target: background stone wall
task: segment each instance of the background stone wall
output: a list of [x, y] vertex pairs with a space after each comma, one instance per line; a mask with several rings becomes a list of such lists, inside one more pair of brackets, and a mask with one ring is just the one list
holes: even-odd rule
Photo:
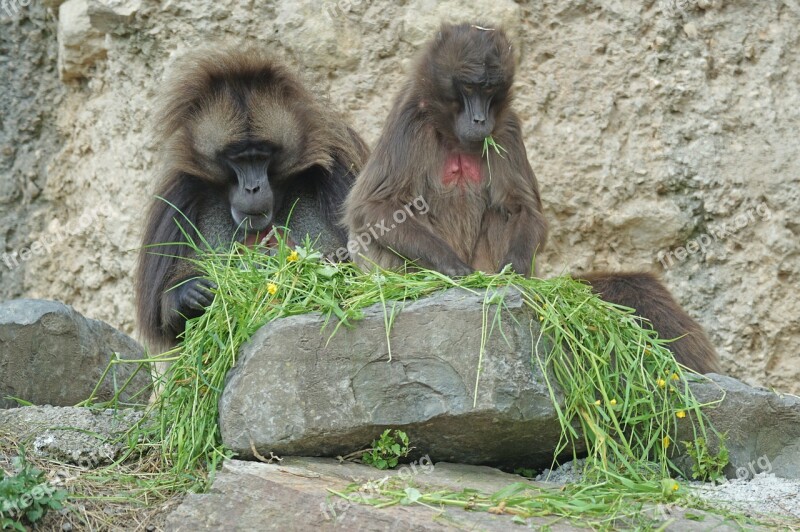
[[441, 20], [481, 20], [490, 25], [506, 25], [520, 53], [517, 99], [530, 159], [540, 181], [552, 236], [539, 262], [546, 276], [568, 271], [642, 268], [660, 272], [679, 299], [709, 331], [729, 373], [748, 382], [800, 392], [800, 241], [800, 155], [800, 2], [796, 0], [594, 0], [478, 1], [389, 0], [244, 2], [211, 0], [0, 0], [0, 298], [24, 296], [62, 300], [88, 315], [133, 333], [132, 275], [144, 208], [152, 193], [156, 149], [149, 134], [160, 82], [177, 56], [201, 46], [262, 45], [295, 66], [314, 90], [344, 111], [369, 143], [374, 143], [410, 58]]

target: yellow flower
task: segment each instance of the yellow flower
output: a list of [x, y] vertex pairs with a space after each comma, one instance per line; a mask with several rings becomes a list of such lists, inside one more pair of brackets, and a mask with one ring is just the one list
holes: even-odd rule
[[299, 255], [297, 251], [293, 250], [289, 255], [287, 258], [287, 262], [293, 262], [298, 260], [299, 259]]
[[677, 482], [673, 484], [672, 489], [674, 491], [678, 491], [680, 486], [679, 485]]
[[665, 388], [666, 384], [666, 381], [663, 379], [658, 379], [657, 382], [658, 387], [661, 388]]
[[611, 405], [614, 406], [618, 403], [617, 402], [616, 399], [611, 399], [610, 402]]
[[662, 440], [662, 444], [664, 448], [665, 449], [666, 449], [670, 446], [671, 442], [671, 440], [669, 436], [665, 436]]
[[269, 283], [267, 287], [267, 290], [270, 295], [274, 295], [276, 294], [278, 289], [277, 285], [273, 283]]
[[540, 321], [544, 321], [544, 316], [541, 316], [540, 314], [539, 319]]
[[672, 373], [671, 378], [673, 380], [679, 380], [679, 375], [678, 377], [677, 373]]
[[686, 417], [686, 412], [682, 410], [681, 410], [676, 413], [676, 416], [681, 419]]
[[601, 400], [596, 400], [595, 403], [596, 406], [600, 406], [601, 404]]

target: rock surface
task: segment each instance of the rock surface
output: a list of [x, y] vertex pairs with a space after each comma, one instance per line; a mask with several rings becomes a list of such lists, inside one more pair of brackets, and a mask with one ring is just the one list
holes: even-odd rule
[[[368, 445], [385, 427], [406, 430], [418, 452], [443, 460], [477, 464], [549, 464], [561, 432], [546, 384], [540, 373], [531, 372], [531, 345], [539, 333], [519, 294], [508, 290], [500, 328], [486, 342], [476, 400], [474, 396], [481, 340], [484, 296], [457, 289], [407, 304], [395, 319], [387, 345], [383, 305], [366, 308], [365, 317], [352, 329], [341, 329], [329, 340], [331, 329], [320, 334], [325, 319], [315, 314], [280, 320], [261, 329], [241, 350], [237, 365], [231, 370], [220, 403], [220, 424], [224, 444], [239, 454], [252, 457], [251, 441], [262, 454], [329, 456], [343, 455]], [[497, 307], [489, 306], [488, 315], [493, 317]]]
[[78, 465], [87, 468], [94, 468], [111, 463], [127, 448], [127, 440], [120, 438], [126, 431], [142, 419], [142, 413], [131, 410], [115, 410], [95, 411], [85, 408], [42, 406], [44, 407], [25, 407], [0, 410], [0, 435], [10, 437], [19, 442], [24, 442], [37, 456], [60, 462]]
[[[83, 317], [71, 307], [54, 301], [24, 300], [13, 300], [0, 303], [0, 408], [7, 408], [18, 404], [4, 397], [14, 397], [36, 404], [47, 404], [57, 406], [71, 406], [89, 398], [115, 354], [119, 360], [140, 360], [144, 358], [143, 348], [133, 340], [105, 323]], [[139, 364], [116, 364], [111, 367], [96, 394], [97, 400], [108, 400], [133, 375], [131, 382], [120, 395], [120, 401], [146, 402], [149, 394], [145, 392], [134, 397], [151, 383], [147, 367], [140, 368]]]
[[89, 15], [89, 2], [85, 0], [68, 0], [60, 5], [58, 18], [59, 22], [57, 35], [59, 47], [58, 62], [59, 74], [62, 80], [68, 80], [85, 78], [97, 61], [105, 57], [107, 52], [105, 41], [105, 34], [95, 27], [93, 25]]
[[[703, 405], [723, 401], [705, 410], [708, 417], [718, 432], [725, 435], [725, 442], [729, 452], [730, 463], [725, 470], [726, 478], [747, 480], [761, 474], [769, 474], [788, 479], [800, 479], [800, 398], [760, 388], [752, 388], [732, 378], [711, 374], [712, 382], [692, 383], [692, 392]], [[679, 432], [678, 441], [691, 440], [692, 436], [690, 429]], [[690, 470], [684, 459], [681, 464], [686, 471]]]
[[[325, 456], [334, 457], [367, 447], [385, 428], [405, 430], [417, 451], [434, 459], [461, 463], [542, 468], [550, 465], [562, 433], [543, 374], [531, 360], [531, 349], [538, 337], [538, 325], [516, 291], [507, 291], [499, 325], [485, 343], [477, 400], [473, 403], [484, 316], [492, 320], [497, 307], [483, 305], [494, 295], [475, 294], [456, 288], [415, 302], [407, 302], [395, 317], [387, 345], [383, 304], [370, 307], [353, 329], [341, 329], [329, 339], [333, 326], [323, 331], [324, 318], [316, 314], [285, 318], [264, 326], [241, 348], [239, 360], [229, 374], [220, 403], [220, 426], [224, 444], [241, 456], [253, 458], [252, 446], [262, 455]], [[788, 479], [800, 479], [800, 399], [748, 386], [731, 378], [710, 374], [709, 379], [691, 377], [690, 385], [712, 425], [725, 437], [731, 463], [724, 471], [729, 478], [748, 478], [765, 471]], [[688, 418], [678, 426], [677, 442], [695, 440]], [[685, 455], [675, 461], [690, 476], [691, 460]], [[555, 398], [563, 397], [557, 388]], [[713, 435], [708, 438], [713, 450]]]
[[[800, 393], [800, 297], [799, 161], [795, 134], [800, 127], [800, 53], [800, 9], [796, 1], [762, 2], [707, 0], [516, 2], [511, 0], [315, 1], [280, 0], [252, 3], [230, 0], [102, 1], [121, 8], [105, 19], [86, 8], [92, 28], [103, 33], [101, 46], [92, 32], [83, 32], [77, 49], [105, 48], [105, 55], [73, 81], [59, 82], [57, 28], [70, 35], [80, 28], [58, 18], [58, 0], [0, 7], [0, 123], [0, 260], [7, 252], [10, 266], [0, 261], [0, 297], [56, 297], [131, 333], [134, 313], [130, 287], [143, 210], [154, 189], [155, 149], [149, 133], [160, 81], [177, 55], [202, 46], [262, 45], [298, 68], [315, 92], [343, 111], [369, 142], [375, 142], [409, 59], [442, 18], [503, 21], [515, 37], [520, 59], [516, 97], [529, 157], [540, 181], [552, 235], [538, 263], [545, 274], [605, 268], [662, 270], [671, 289], [707, 329], [721, 354], [725, 371], [746, 382]], [[33, 242], [54, 239], [49, 252], [20, 258]], [[93, 223], [76, 224], [83, 215]]]
[[125, 26], [131, 21], [141, 5], [141, 0], [67, 0], [58, 6], [58, 68], [60, 78], [65, 81], [84, 79], [91, 76], [97, 63], [107, 56], [111, 35], [118, 30], [124, 31]]
[[[412, 485], [421, 492], [444, 490], [460, 491], [466, 488], [476, 489], [486, 494], [494, 493], [513, 483], [526, 481], [521, 477], [485, 467], [452, 464], [441, 462], [414, 470], [382, 471], [362, 465], [310, 458], [289, 458], [278, 464], [249, 463], [232, 460], [226, 461], [222, 470], [216, 477], [209, 493], [200, 495], [190, 494], [167, 519], [166, 530], [174, 532], [229, 529], [242, 530], [339, 530], [346, 529], [363, 531], [402, 530], [438, 531], [443, 530], [511, 530], [515, 525], [510, 514], [499, 515], [450, 507], [441, 508], [410, 504], [377, 509], [367, 505], [348, 501], [331, 494], [329, 490], [343, 492], [353, 483], [364, 484], [388, 478], [400, 491]], [[734, 526], [713, 515], [695, 511], [691, 513], [704, 517], [702, 522], [684, 516], [681, 508], [671, 508], [669, 515], [656, 509], [644, 510], [643, 514], [652, 516], [655, 529], [660, 524], [670, 531], [719, 530], [737, 530]], [[526, 523], [533, 528], [545, 527], [549, 530], [564, 531], [589, 529], [549, 517], [527, 519]], [[362, 491], [365, 497], [371, 497], [368, 487]], [[543, 482], [531, 486], [546, 486]]]

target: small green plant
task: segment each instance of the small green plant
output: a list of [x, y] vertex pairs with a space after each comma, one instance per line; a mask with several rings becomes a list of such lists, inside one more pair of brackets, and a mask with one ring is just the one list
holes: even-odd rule
[[537, 475], [536, 470], [529, 468], [515, 468], [513, 473], [526, 478], [535, 478]]
[[409, 446], [409, 438], [404, 431], [387, 429], [381, 435], [379, 439], [372, 442], [371, 449], [366, 450], [362, 456], [363, 463], [370, 465], [378, 469], [390, 469], [396, 467], [400, 458], [406, 457], [411, 449]]
[[10, 529], [25, 532], [25, 524], [33, 524], [40, 520], [50, 509], [57, 510], [62, 508], [62, 503], [67, 495], [66, 491], [54, 487], [47, 483], [43, 472], [30, 465], [24, 458], [24, 448], [20, 448], [18, 457], [14, 459], [13, 464], [18, 473], [14, 476], [7, 476], [4, 471], [0, 468], [0, 530]]
[[481, 156], [486, 158], [490, 182], [492, 178], [491, 164], [489, 157], [490, 149], [493, 149], [497, 155], [504, 159], [504, 153], [507, 153], [507, 150], [502, 146], [496, 143], [496, 142], [491, 135], [484, 138], [484, 143]]
[[693, 459], [692, 472], [693, 479], [704, 481], [710, 481], [714, 482], [723, 477], [723, 470], [729, 461], [729, 454], [722, 437], [720, 437], [719, 446], [719, 450], [715, 455], [711, 452], [705, 439], [701, 437], [693, 441], [687, 441], [683, 442], [688, 455]]

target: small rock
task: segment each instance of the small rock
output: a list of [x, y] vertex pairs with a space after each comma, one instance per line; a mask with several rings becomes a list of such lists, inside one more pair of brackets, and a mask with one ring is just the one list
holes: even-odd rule
[[[800, 479], [800, 398], [792, 395], [782, 395], [763, 388], [754, 388], [729, 377], [710, 374], [709, 379], [691, 384], [693, 394], [701, 404], [710, 404], [703, 410], [718, 433], [724, 434], [730, 462], [724, 471], [728, 479], [750, 479], [761, 473], [770, 473], [785, 479]], [[692, 440], [693, 434], [688, 424], [683, 424], [684, 430], [679, 430], [677, 441]], [[689, 457], [683, 457], [675, 461], [689, 477], [691, 469]], [[716, 439], [710, 436], [712, 451]], [[715, 403], [724, 397], [722, 403]]]
[[138, 11], [141, 9], [141, 0], [90, 0], [87, 11], [92, 27], [101, 32], [108, 33], [116, 30], [120, 27], [130, 22]]
[[[144, 358], [144, 350], [137, 342], [105, 323], [85, 318], [69, 306], [53, 301], [20, 299], [0, 303], [0, 369], [0, 408], [14, 407], [17, 403], [3, 398], [14, 397], [36, 404], [46, 404], [60, 406], [72, 406], [88, 398], [99, 382], [110, 361], [116, 356], [123, 360], [140, 360]], [[136, 372], [129, 385], [119, 396], [122, 401], [134, 400], [133, 395], [150, 385], [149, 368], [141, 368], [137, 363], [116, 364], [110, 369], [96, 395], [97, 400], [110, 400], [115, 392], [115, 386], [121, 386]], [[148, 394], [142, 394], [138, 401], [146, 401]]]
[[58, 63], [59, 77], [65, 81], [87, 77], [90, 70], [98, 60], [104, 58], [107, 53], [107, 49], [104, 32], [93, 26], [89, 13], [91, 1], [87, 0], [68, 0], [59, 6], [59, 15], [57, 37], [59, 46]]

